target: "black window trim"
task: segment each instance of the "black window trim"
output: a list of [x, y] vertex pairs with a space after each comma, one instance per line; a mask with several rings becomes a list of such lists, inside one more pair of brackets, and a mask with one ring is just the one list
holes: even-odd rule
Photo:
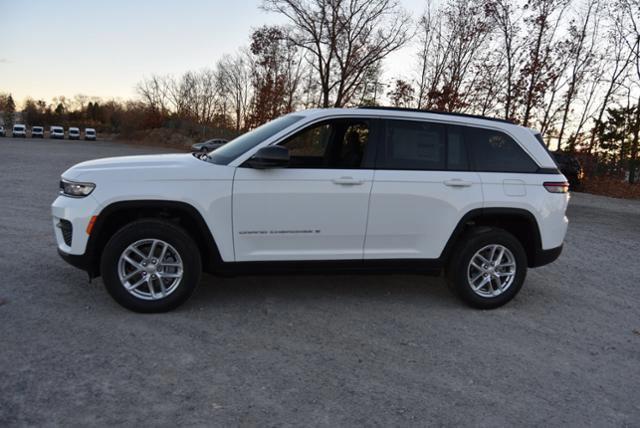
[[[520, 174], [561, 174], [557, 168], [545, 168], [540, 166], [526, 149], [524, 149], [515, 137], [509, 132], [501, 128], [495, 127], [476, 125], [471, 125], [462, 123], [443, 120], [436, 120], [429, 118], [425, 118], [398, 116], [380, 116], [379, 132], [376, 133], [379, 146], [376, 151], [381, 156], [385, 156], [386, 152], [386, 142], [383, 137], [386, 133], [387, 121], [392, 120], [420, 122], [425, 122], [435, 124], [439, 124], [445, 126], [445, 169], [427, 169], [405, 168], [389, 168], [380, 166], [382, 159], [376, 155], [375, 170], [417, 171], [435, 172], [466, 172], [489, 173]], [[467, 127], [500, 132], [506, 135], [514, 141], [517, 145], [531, 160], [537, 167], [537, 171], [529, 172], [495, 171], [486, 171], [478, 170], [471, 156], [468, 141], [464, 140], [468, 169], [450, 169], [448, 163], [449, 128], [452, 126]]]

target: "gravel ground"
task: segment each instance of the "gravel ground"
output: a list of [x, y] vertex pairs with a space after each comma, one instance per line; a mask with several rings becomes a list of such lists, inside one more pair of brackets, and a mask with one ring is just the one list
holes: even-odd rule
[[207, 276], [192, 299], [176, 311], [159, 315], [139, 315], [122, 309], [108, 297], [99, 279], [89, 284], [84, 273], [65, 264], [56, 254], [49, 207], [57, 191], [59, 173], [81, 159], [161, 151], [105, 142], [39, 141], [0, 139], [0, 277], [0, 426], [45, 425], [84, 425], [333, 426], [364, 425], [399, 426], [451, 425], [472, 426], [640, 426], [640, 203], [581, 194], [572, 195], [569, 213], [571, 223], [563, 255], [555, 264], [530, 271], [522, 292], [508, 306], [492, 311], [470, 310], [449, 294], [441, 278], [417, 276], [318, 276], [222, 278]]

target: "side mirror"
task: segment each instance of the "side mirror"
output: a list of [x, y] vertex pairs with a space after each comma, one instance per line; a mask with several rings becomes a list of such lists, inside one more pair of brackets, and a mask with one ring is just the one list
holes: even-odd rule
[[272, 168], [277, 167], [284, 167], [288, 166], [290, 156], [289, 151], [286, 147], [278, 146], [268, 146], [260, 149], [246, 162], [247, 166], [258, 169]]

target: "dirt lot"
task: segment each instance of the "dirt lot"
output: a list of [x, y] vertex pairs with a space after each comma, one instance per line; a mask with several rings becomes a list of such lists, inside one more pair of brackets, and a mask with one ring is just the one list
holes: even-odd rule
[[438, 425], [497, 426], [505, 425], [640, 426], [640, 202], [573, 194], [569, 212], [571, 224], [563, 256], [553, 265], [530, 271], [523, 290], [511, 304], [494, 311], [470, 310], [449, 294], [440, 278], [419, 276], [348, 276], [205, 278], [194, 297], [174, 313], [141, 316], [122, 309], [108, 297], [99, 280], [89, 284], [84, 273], [65, 264], [56, 254], [49, 207], [57, 192], [59, 173], [78, 161], [105, 156], [146, 153], [160, 150], [99, 142], [0, 139], [0, 275], [0, 426], [33, 425], [255, 425], [338, 426], [353, 425], [412, 426]]

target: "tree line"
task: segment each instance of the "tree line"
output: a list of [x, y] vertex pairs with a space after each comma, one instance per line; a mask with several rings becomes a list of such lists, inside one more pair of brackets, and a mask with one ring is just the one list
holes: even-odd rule
[[[210, 68], [188, 71], [181, 75], [150, 75], [136, 85], [138, 100], [125, 102], [58, 100], [48, 106], [37, 100], [28, 104], [29, 116], [38, 114], [69, 118], [76, 113], [86, 120], [97, 120], [119, 132], [129, 129], [167, 126], [222, 130], [238, 134], [288, 112], [306, 108], [384, 105], [476, 114], [504, 118], [541, 131], [549, 145], [596, 159], [598, 172], [618, 174], [629, 171], [629, 181], [634, 181], [638, 162], [640, 122], [640, 0], [459, 0], [427, 1], [422, 15], [413, 18], [397, 0], [262, 0], [261, 9], [284, 16], [285, 25], [260, 27], [251, 32], [248, 45], [223, 56]], [[413, 51], [412, 59], [397, 77], [384, 72], [391, 54], [401, 49]]]

